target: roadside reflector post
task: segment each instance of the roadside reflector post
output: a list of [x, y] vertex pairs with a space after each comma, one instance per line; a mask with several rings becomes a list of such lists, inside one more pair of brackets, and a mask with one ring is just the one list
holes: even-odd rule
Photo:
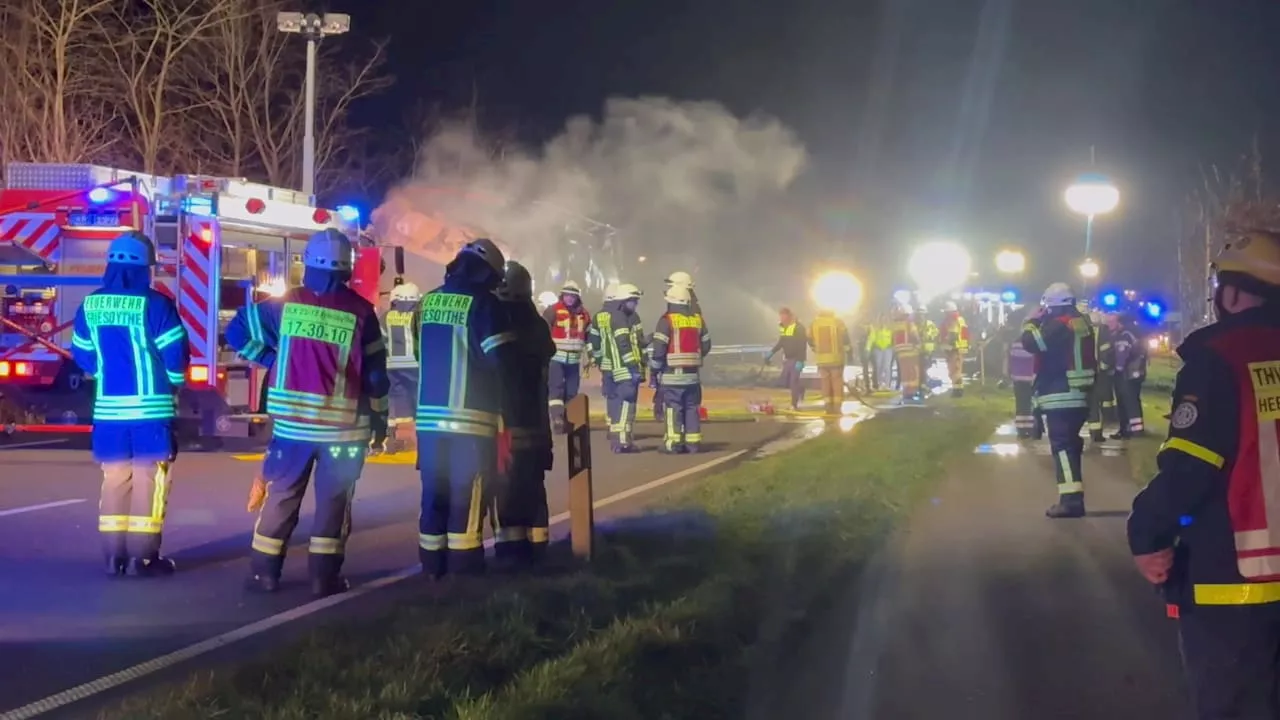
[[566, 403], [566, 418], [569, 428], [567, 439], [570, 525], [572, 552], [576, 559], [591, 561], [593, 554], [594, 528], [594, 505], [591, 463], [589, 402], [587, 395], [579, 394]]

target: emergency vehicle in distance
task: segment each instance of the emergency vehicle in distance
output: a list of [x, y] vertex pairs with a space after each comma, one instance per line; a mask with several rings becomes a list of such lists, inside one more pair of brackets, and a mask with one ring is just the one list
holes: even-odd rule
[[[86, 431], [91, 417], [93, 384], [70, 358], [71, 324], [83, 297], [99, 287], [109, 241], [124, 230], [137, 229], [154, 239], [158, 258], [153, 287], [175, 299], [192, 347], [187, 385], [179, 399], [179, 434], [184, 440], [255, 435], [265, 372], [238, 358], [224, 343], [223, 330], [241, 305], [300, 285], [303, 271], [301, 254], [308, 236], [331, 227], [358, 238], [358, 219], [345, 219], [340, 212], [315, 207], [313, 198], [296, 191], [229, 178], [189, 175], [163, 177], [87, 164], [12, 163], [6, 167], [6, 183], [0, 198], [0, 425], [31, 431]], [[359, 253], [352, 287], [376, 304], [383, 269], [377, 249]]]

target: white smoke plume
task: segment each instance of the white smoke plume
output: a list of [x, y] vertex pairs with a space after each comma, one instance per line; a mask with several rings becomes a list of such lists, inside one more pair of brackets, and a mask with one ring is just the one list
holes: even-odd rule
[[[464, 123], [447, 124], [423, 144], [416, 174], [395, 188], [373, 218], [380, 234], [437, 263], [447, 259], [468, 236], [483, 233], [494, 237], [529, 265], [541, 287], [570, 279], [596, 286], [613, 277], [643, 285], [652, 298], [665, 274], [678, 269], [694, 272], [700, 291], [713, 274], [726, 282], [737, 281], [752, 245], [768, 239], [751, 237], [752, 229], [773, 225], [759, 218], [804, 170], [807, 152], [792, 132], [775, 119], [759, 116], [738, 118], [719, 104], [646, 97], [608, 100], [600, 120], [583, 116], [570, 119], [562, 132], [537, 151], [505, 147], [496, 150]], [[596, 268], [587, 268], [585, 246], [594, 245]], [[462, 225], [471, 230], [449, 232], [448, 227]], [[414, 222], [424, 216], [431, 219], [415, 229]]]

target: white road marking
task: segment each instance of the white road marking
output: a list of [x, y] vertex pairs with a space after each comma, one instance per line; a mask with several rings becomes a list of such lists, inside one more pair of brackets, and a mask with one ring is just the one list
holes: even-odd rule
[[86, 502], [86, 499], [70, 499], [8, 509], [0, 510], [0, 517], [4, 517], [42, 510], [66, 506]]
[[[117, 672], [0, 714], [0, 720], [26, 720], [85, 699], [270, 630], [420, 574], [420, 566], [415, 565], [355, 587], [344, 593], [313, 601]], [[748, 450], [738, 450], [593, 502], [593, 507], [599, 509], [666, 485], [741, 457]], [[559, 525], [569, 519], [569, 512], [563, 512], [549, 518], [549, 525]], [[22, 511], [58, 505], [51, 504], [44, 506], [33, 506]], [[493, 539], [485, 541], [485, 547], [492, 547]], [[76, 500], [61, 503], [84, 502]]]
[[27, 442], [6, 444], [0, 445], [0, 450], [9, 450], [36, 447], [67, 443], [68, 439], [49, 439], [47, 440], [31, 441]]

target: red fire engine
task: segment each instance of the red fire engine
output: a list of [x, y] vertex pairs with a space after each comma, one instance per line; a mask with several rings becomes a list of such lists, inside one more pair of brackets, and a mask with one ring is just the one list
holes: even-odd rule
[[[260, 389], [264, 373], [245, 363], [226, 347], [221, 331], [244, 303], [282, 293], [302, 282], [301, 252], [309, 234], [334, 227], [356, 238], [359, 220], [347, 221], [338, 212], [315, 207], [313, 199], [296, 191], [257, 184], [238, 179], [189, 175], [166, 178], [92, 165], [14, 163], [6, 167], [6, 188], [0, 191], [0, 395], [0, 420], [11, 431], [86, 431], [91, 417], [92, 385], [70, 358], [71, 324], [82, 299], [100, 285], [108, 242], [126, 229], [139, 229], [155, 240], [158, 256], [154, 288], [175, 299], [189, 334], [192, 358], [187, 385], [179, 401], [180, 433], [189, 437], [248, 436], [259, 419]], [[377, 253], [360, 252], [354, 287], [376, 302], [380, 272]]]

